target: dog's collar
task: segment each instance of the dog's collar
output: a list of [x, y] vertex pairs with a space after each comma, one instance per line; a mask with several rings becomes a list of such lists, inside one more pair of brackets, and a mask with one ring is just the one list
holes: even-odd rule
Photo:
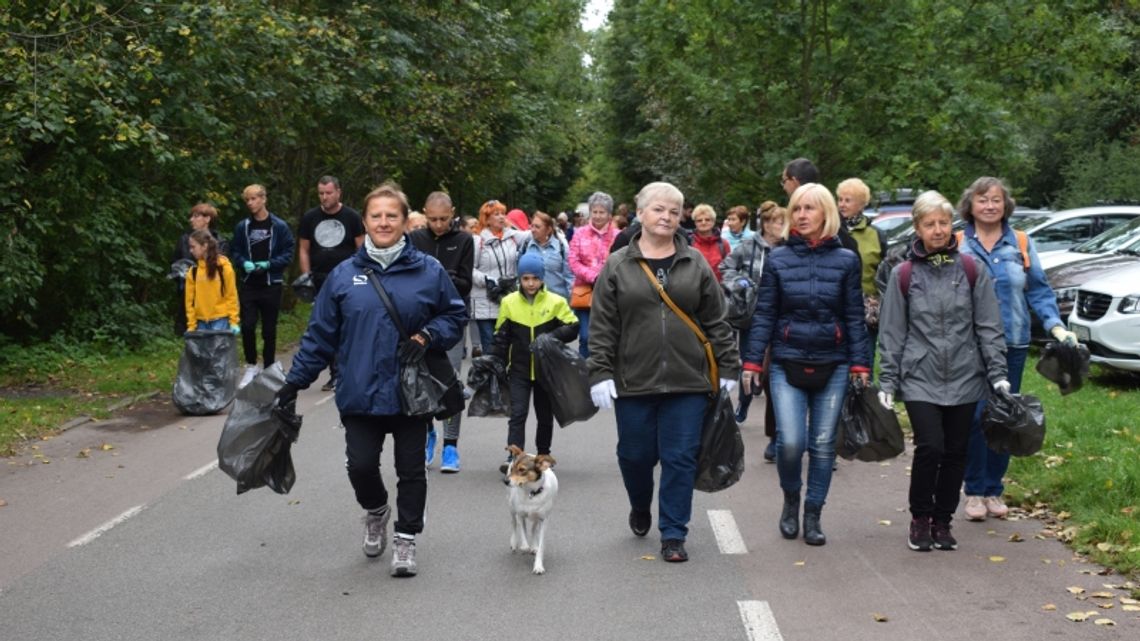
[[537, 489], [529, 491], [529, 497], [533, 498], [543, 492], [546, 486], [542, 486]]

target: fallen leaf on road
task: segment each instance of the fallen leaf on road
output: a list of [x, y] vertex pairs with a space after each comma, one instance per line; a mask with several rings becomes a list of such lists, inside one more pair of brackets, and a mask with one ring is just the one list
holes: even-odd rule
[[1055, 604], [1047, 604], [1043, 605], [1041, 609], [1045, 611], [1055, 611], [1057, 608]]
[[1115, 597], [1115, 593], [1104, 591], [1100, 591], [1089, 594], [1091, 597], [1096, 598], [1107, 599], [1111, 599]]
[[889, 526], [893, 523], [889, 520], [879, 520], [877, 524], [885, 526]]
[[8, 505], [8, 504], [6, 500], [0, 499], [0, 507], [4, 507]]
[[106, 451], [113, 450], [114, 446], [110, 444], [106, 443], [103, 443], [100, 447], [101, 451]]
[[801, 560], [802, 561], [798, 561], [794, 562], [794, 565], [798, 567], [802, 567], [806, 565], [806, 562]]
[[1114, 626], [1116, 625], [1114, 621], [1110, 619], [1105, 618], [1095, 619], [1094, 623], [1095, 625], [1108, 626]]
[[1024, 540], [1021, 534], [1014, 531], [1008, 538], [1008, 542], [1023, 542]]
[[[1140, 601], [1127, 597], [1120, 597], [1119, 599], [1122, 604], [1129, 605], [1140, 605]], [[1121, 587], [1116, 589], [1122, 589]]]
[[300, 503], [300, 499], [295, 499], [288, 501], [288, 505], [296, 505]]
[[77, 458], [89, 458], [91, 450], [90, 448], [83, 448], [77, 453]]
[[1055, 515], [1057, 519], [1062, 521], [1067, 520], [1072, 516], [1070, 512], [1063, 511]]
[[890, 461], [882, 461], [881, 463], [880, 461], [880, 466], [885, 467], [889, 466], [891, 465]]
[[872, 613], [873, 619], [877, 622], [886, 622], [889, 620], [886, 614], [879, 613]]
[[1085, 591], [1085, 589], [1077, 586], [1067, 587], [1067, 591], [1072, 594], [1083, 594]]
[[1006, 561], [1006, 558], [1002, 556], [991, 556], [990, 555], [989, 560], [994, 563], [1001, 563]]
[[1115, 606], [1112, 602], [1102, 603], [1098, 603], [1094, 602], [1095, 606], [1101, 609], [1111, 609]]
[[640, 558], [641, 560], [645, 560], [649, 561], [654, 560], [657, 558], [653, 555], [649, 554], [641, 556]]
[[1130, 605], [1123, 605], [1121, 610], [1128, 612], [1140, 612], [1140, 605], [1128, 604]]
[[992, 530], [987, 530], [986, 534], [990, 536], [996, 536], [997, 532], [996, 531], [991, 529]]
[[1077, 622], [1081, 622], [1085, 621], [1094, 615], [1099, 614], [1096, 612], [1073, 612], [1066, 615], [1066, 618], [1072, 621]]

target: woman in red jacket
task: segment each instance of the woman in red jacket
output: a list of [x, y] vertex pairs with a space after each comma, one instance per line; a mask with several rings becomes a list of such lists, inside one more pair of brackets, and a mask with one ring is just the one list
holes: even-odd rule
[[695, 231], [691, 242], [692, 246], [702, 254], [711, 267], [719, 283], [722, 276], [718, 266], [731, 251], [730, 243], [725, 239], [721, 237], [716, 226], [716, 213], [712, 206], [705, 204], [699, 204], [693, 211], [692, 216], [695, 226]]

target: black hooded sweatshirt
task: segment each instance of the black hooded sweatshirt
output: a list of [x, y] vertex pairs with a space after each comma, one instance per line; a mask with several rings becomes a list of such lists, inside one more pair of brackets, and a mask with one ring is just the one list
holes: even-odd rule
[[459, 293], [466, 301], [469, 297], [472, 286], [472, 274], [474, 258], [474, 245], [472, 235], [460, 228], [460, 222], [457, 218], [452, 220], [451, 226], [444, 234], [437, 236], [427, 227], [412, 231], [409, 236], [414, 246], [423, 252], [437, 259], [445, 269]]

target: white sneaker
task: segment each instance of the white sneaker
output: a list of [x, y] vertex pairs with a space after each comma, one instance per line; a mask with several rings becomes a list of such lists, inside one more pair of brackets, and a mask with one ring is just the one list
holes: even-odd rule
[[244, 373], [238, 385], [238, 389], [243, 388], [249, 384], [257, 375], [260, 371], [259, 367], [255, 365], [247, 365], [245, 368]]
[[967, 496], [964, 512], [968, 520], [973, 521], [985, 521], [987, 514], [987, 508], [982, 496]]
[[996, 518], [1003, 519], [1008, 515], [1009, 510], [1000, 497], [994, 496], [984, 497], [984, 504], [988, 515]]

